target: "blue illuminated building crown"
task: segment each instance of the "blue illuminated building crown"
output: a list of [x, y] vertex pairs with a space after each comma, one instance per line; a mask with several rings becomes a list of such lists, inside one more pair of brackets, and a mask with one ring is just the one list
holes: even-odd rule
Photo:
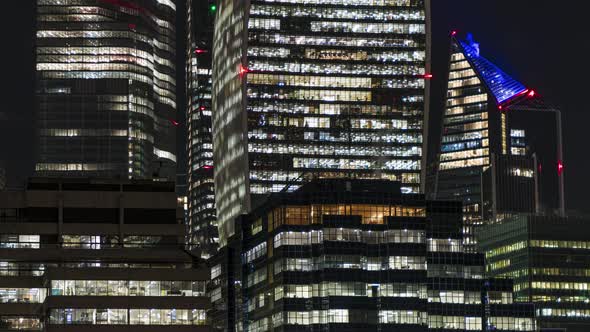
[[511, 77], [495, 65], [480, 55], [479, 44], [474, 42], [471, 34], [468, 34], [466, 41], [460, 41], [456, 40], [457, 43], [462, 50], [464, 55], [468, 60], [477, 74], [484, 82], [496, 99], [498, 104], [501, 104], [510, 99], [527, 91], [527, 88], [521, 83]]

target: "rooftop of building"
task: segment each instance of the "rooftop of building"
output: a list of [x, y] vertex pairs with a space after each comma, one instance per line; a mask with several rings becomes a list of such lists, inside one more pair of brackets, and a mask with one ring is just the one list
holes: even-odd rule
[[31, 177], [26, 184], [26, 191], [36, 190], [41, 191], [84, 191], [125, 192], [175, 192], [175, 182], [157, 181], [146, 179], [123, 179], [101, 178], [76, 178], [38, 177]]
[[495, 224], [484, 226], [477, 232], [477, 237], [485, 247], [498, 245], [505, 242], [527, 239], [570, 241], [588, 241], [588, 235], [590, 232], [590, 218], [586, 217], [578, 216], [563, 217], [550, 215], [518, 215]]
[[301, 193], [330, 192], [342, 192], [365, 193], [384, 193], [396, 195], [401, 195], [401, 183], [397, 181], [381, 180], [370, 180], [348, 179], [318, 179], [316, 180], [304, 183], [296, 192]]
[[106, 222], [119, 219], [119, 209], [123, 210], [126, 222], [133, 220], [137, 223], [143, 220], [164, 224], [169, 223], [178, 223], [183, 217], [183, 210], [179, 207], [174, 182], [155, 182], [151, 180], [84, 179], [60, 178], [30, 178], [25, 188], [0, 192], [0, 217], [12, 210], [11, 215], [18, 216], [19, 220], [36, 220], [57, 221], [57, 211], [59, 207], [63, 208], [63, 220], [70, 219]]
[[256, 215], [280, 205], [338, 204], [371, 204], [375, 205], [390, 204], [407, 206], [424, 207], [427, 205], [434, 206], [443, 206], [450, 207], [452, 211], [460, 211], [462, 207], [462, 203], [457, 201], [435, 201], [427, 200], [424, 194], [404, 194], [401, 190], [401, 183], [397, 181], [381, 180], [349, 179], [316, 179], [305, 183], [295, 191], [289, 192], [285, 191], [268, 195], [251, 211], [250, 215]]

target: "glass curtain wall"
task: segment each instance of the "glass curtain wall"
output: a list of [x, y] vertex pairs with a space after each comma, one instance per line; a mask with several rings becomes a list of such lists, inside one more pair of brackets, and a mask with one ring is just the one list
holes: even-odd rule
[[37, 0], [36, 55], [37, 120], [39, 129], [39, 142], [36, 174], [40, 176], [88, 176], [134, 178], [164, 178], [174, 181], [176, 169], [175, 131], [178, 124], [176, 120], [175, 43], [175, 6], [172, 1], [154, 0], [143, 1]]

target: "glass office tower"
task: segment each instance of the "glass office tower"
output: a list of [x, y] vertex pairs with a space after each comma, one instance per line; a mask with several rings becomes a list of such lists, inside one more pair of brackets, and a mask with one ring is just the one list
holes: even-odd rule
[[486, 256], [487, 273], [492, 277], [514, 279], [515, 302], [534, 302], [540, 330], [555, 331], [584, 332], [590, 330], [590, 268], [590, 242], [587, 235], [590, 230], [588, 217], [518, 216], [497, 224], [482, 227], [477, 233], [479, 244]]
[[404, 193], [420, 193], [425, 119], [428, 112], [427, 106], [429, 69], [428, 0], [328, 0], [238, 1], [224, 0], [219, 3], [214, 41], [213, 127], [216, 197], [221, 243], [234, 232], [233, 219], [258, 204], [259, 199], [275, 192], [296, 190], [304, 181], [314, 178], [342, 178], [401, 180]]
[[[213, 310], [209, 312], [215, 327], [224, 320], [227, 324], [223, 330], [252, 332], [263, 331], [283, 332], [292, 331], [401, 331], [405, 332], [450, 331], [535, 331], [534, 308], [531, 304], [513, 304], [512, 281], [508, 279], [486, 279], [483, 254], [465, 253], [462, 241], [462, 204], [458, 202], [428, 201], [421, 195], [401, 195], [399, 183], [385, 181], [324, 180], [307, 183], [293, 193], [280, 193], [238, 220], [236, 234], [220, 252], [230, 255], [222, 262], [211, 264]], [[215, 312], [217, 308], [228, 310], [226, 314]]]
[[128, 0], [124, 1], [104, 0], [37, 0], [36, 62], [37, 118], [39, 133], [38, 157], [36, 163], [36, 174], [42, 176], [96, 176], [130, 178], [165, 178], [173, 181], [176, 173], [175, 128], [178, 124], [176, 120], [175, 69], [175, 3], [170, 0]]
[[188, 190], [190, 247], [194, 249], [198, 248], [204, 258], [211, 256], [216, 250], [218, 241], [214, 192], [213, 153], [211, 127], [212, 47], [213, 31], [216, 8], [215, 1], [211, 0], [187, 0], [187, 7], [188, 14], [187, 21], [187, 106]]
[[511, 77], [481, 55], [479, 46], [469, 34], [466, 41], [460, 41], [453, 31], [451, 39], [451, 51], [446, 108], [443, 116], [441, 149], [439, 155], [436, 194], [437, 199], [462, 201], [464, 205], [464, 229], [467, 250], [475, 250], [476, 241], [473, 235], [473, 228], [485, 222], [494, 222], [516, 213], [537, 213], [562, 214], [564, 210], [560, 111], [544, 102], [537, 93]]

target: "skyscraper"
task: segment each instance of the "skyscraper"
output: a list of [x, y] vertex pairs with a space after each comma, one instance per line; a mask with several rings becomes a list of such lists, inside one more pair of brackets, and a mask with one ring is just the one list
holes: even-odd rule
[[234, 231], [233, 218], [257, 205], [260, 198], [274, 192], [296, 190], [302, 182], [311, 178], [353, 178], [397, 180], [402, 182], [402, 191], [415, 194], [421, 190], [424, 125], [427, 114], [429, 67], [428, 0], [326, 0], [242, 1], [224, 0], [219, 3], [214, 37], [213, 132], [217, 214], [222, 245]]
[[452, 32], [450, 67], [446, 107], [443, 116], [441, 149], [439, 153], [436, 195], [437, 199], [463, 201], [467, 248], [475, 249], [473, 227], [488, 221], [494, 222], [513, 213], [528, 213], [563, 214], [564, 208], [563, 179], [563, 166], [560, 111], [543, 101], [539, 94], [511, 77], [480, 54], [480, 46], [469, 34], [466, 41], [459, 41], [456, 32]]
[[188, 215], [189, 227], [190, 246], [201, 250], [201, 257], [209, 257], [215, 252], [218, 242], [214, 192], [213, 154], [211, 125], [212, 51], [213, 29], [216, 10], [215, 0], [187, 0], [188, 15], [187, 20], [187, 114], [188, 198], [189, 211]]
[[176, 124], [175, 39], [175, 3], [170, 0], [37, 0], [36, 64], [37, 114], [39, 141], [36, 174], [43, 176], [96, 176], [130, 178], [166, 178], [173, 181], [176, 173], [175, 128]]

